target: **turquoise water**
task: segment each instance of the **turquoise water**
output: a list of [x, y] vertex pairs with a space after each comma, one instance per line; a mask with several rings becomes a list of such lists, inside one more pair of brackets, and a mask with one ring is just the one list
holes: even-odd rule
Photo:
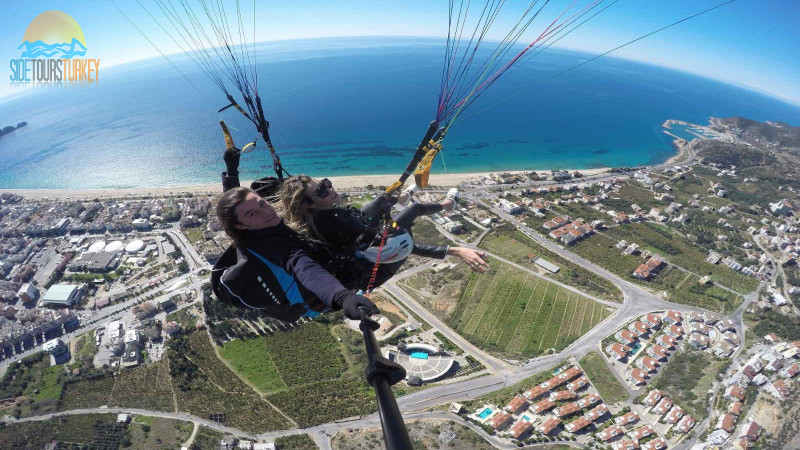
[[491, 408], [485, 408], [482, 412], [478, 414], [478, 418], [479, 417], [482, 419], [484, 419], [490, 415], [493, 411]]
[[559, 374], [562, 370], [563, 369], [559, 368], [553, 371], [553, 375], [555, 375]]
[[428, 359], [429, 355], [427, 352], [421, 351], [416, 352], [409, 353], [411, 358], [420, 359]]
[[632, 346], [631, 354], [635, 354], [641, 347], [641, 343], [637, 343], [633, 348]]
[[526, 421], [531, 422], [532, 420], [529, 416], [525, 415], [524, 416], [523, 414], [522, 419]]
[[[602, 58], [538, 87], [536, 83], [588, 58], [587, 54], [550, 49], [502, 78], [462, 116], [466, 117], [510, 95], [511, 99], [449, 129], [443, 155], [434, 162], [433, 173], [458, 172], [638, 165], [661, 162], [673, 155], [672, 138], [661, 132], [661, 125], [667, 118], [705, 124], [709, 116], [724, 117], [740, 115], [759, 120], [777, 120], [800, 126], [800, 108], [748, 90], [675, 71], [613, 58]], [[256, 138], [254, 127], [233, 109], [217, 113], [228, 102], [190, 61], [177, 57], [172, 59], [205, 94], [201, 95], [161, 58], [106, 68], [97, 87], [38, 88], [30, 95], [0, 101], [0, 127], [26, 121], [29, 125], [0, 139], [0, 188], [117, 188], [217, 183], [224, 166], [221, 159], [224, 144], [217, 121], [225, 119], [240, 146]], [[352, 38], [291, 41], [258, 44], [260, 90], [273, 141], [288, 171], [319, 176], [401, 173], [435, 113], [445, 42], [427, 38]], [[271, 161], [261, 145], [242, 158], [241, 177], [250, 179], [270, 174]]]

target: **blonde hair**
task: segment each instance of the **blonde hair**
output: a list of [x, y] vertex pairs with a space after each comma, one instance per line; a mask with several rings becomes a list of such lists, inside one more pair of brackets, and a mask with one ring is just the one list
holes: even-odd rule
[[305, 195], [306, 188], [313, 179], [306, 175], [297, 175], [285, 179], [282, 184], [277, 196], [279, 200], [275, 203], [277, 211], [287, 225], [305, 238], [313, 240], [320, 239], [319, 235], [314, 228], [312, 218], [312, 212], [309, 208], [311, 202]]

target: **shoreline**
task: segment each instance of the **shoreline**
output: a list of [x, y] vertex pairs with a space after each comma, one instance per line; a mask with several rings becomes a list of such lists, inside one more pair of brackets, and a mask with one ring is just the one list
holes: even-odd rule
[[[211, 183], [153, 187], [119, 188], [75, 189], [0, 189], [0, 193], [14, 193], [29, 199], [78, 200], [97, 198], [138, 197], [148, 195], [175, 195], [184, 193], [199, 194], [216, 194], [221, 193], [221, 183]], [[339, 190], [350, 190], [365, 187], [369, 185], [378, 186], [388, 186], [398, 179], [399, 174], [381, 174], [377, 175], [357, 175], [328, 177]], [[430, 187], [452, 187], [466, 181], [493, 174], [507, 173], [514, 174], [534, 172], [534, 170], [510, 170], [507, 171], [473, 172], [461, 173], [431, 174], [429, 183]], [[600, 168], [567, 170], [571, 173], [576, 171], [586, 175], [593, 175], [609, 171], [610, 167]], [[249, 186], [252, 180], [242, 180], [242, 186]], [[535, 172], [549, 172], [549, 170], [536, 170]]]

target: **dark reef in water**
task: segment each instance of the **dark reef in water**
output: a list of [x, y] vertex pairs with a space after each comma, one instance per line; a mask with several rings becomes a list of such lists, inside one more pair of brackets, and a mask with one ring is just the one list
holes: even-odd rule
[[8, 134], [18, 129], [28, 125], [27, 122], [23, 121], [19, 123], [18, 123], [16, 127], [12, 126], [7, 126], [0, 129], [0, 137]]

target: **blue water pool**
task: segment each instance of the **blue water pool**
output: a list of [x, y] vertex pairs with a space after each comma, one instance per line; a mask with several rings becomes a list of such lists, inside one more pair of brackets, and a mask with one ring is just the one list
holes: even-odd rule
[[554, 369], [553, 375], [555, 375], [559, 374], [562, 370], [563, 369], [559, 368], [555, 370]]
[[523, 414], [522, 419], [529, 422], [532, 422], [532, 420], [529, 416], [525, 415], [524, 416]]
[[486, 408], [478, 414], [478, 418], [479, 417], [482, 419], [484, 419], [490, 415], [493, 411], [491, 408]]
[[418, 351], [410, 353], [410, 357], [412, 358], [421, 359], [428, 359], [428, 353], [423, 351]]
[[631, 353], [634, 354], [641, 348], [641, 343], [638, 343], [632, 348]]

